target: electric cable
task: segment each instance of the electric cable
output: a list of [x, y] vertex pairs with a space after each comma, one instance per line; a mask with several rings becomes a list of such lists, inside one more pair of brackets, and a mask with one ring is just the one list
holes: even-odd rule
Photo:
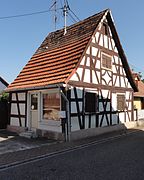
[[[21, 14], [17, 15], [7, 16], [0, 17], [0, 20], [7, 19], [17, 18], [21, 17], [30, 16], [34, 15], [47, 13], [51, 11], [55, 11], [54, 10], [48, 9], [49, 10], [40, 11], [31, 13]], [[59, 10], [63, 8], [61, 8], [56, 9]]]

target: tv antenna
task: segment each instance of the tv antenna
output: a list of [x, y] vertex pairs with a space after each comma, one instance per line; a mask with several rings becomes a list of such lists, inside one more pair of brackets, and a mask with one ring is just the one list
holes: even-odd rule
[[57, 26], [56, 28], [57, 22], [57, 18], [58, 20], [57, 15], [57, 0], [53, 0], [53, 4], [51, 5], [50, 10], [53, 10], [54, 12], [54, 25], [56, 31]]
[[64, 16], [64, 36], [67, 32], [67, 16], [68, 12], [70, 9], [69, 4], [68, 6], [68, 1], [66, 0], [64, 0], [63, 14]]
[[[69, 3], [68, 5], [68, 0], [63, 0], [63, 2], [62, 4], [62, 0], [58, 1], [60, 0], [52, 0], [52, 4], [50, 8], [49, 9], [53, 11], [54, 11], [54, 17], [53, 15], [54, 23], [55, 31], [57, 28], [57, 23], [58, 19], [59, 15], [58, 17], [58, 12], [56, 11], [61, 10], [63, 11], [64, 23], [64, 35], [66, 35], [67, 31], [67, 22], [68, 24], [67, 19], [68, 15], [74, 23], [75, 22], [80, 21], [80, 20], [76, 15], [70, 8]], [[58, 8], [58, 7], [61, 2], [61, 8]]]

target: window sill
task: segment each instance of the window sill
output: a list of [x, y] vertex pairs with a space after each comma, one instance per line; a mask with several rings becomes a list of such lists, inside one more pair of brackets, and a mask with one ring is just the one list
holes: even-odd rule
[[61, 121], [59, 120], [41, 120], [40, 123], [40, 125], [55, 126], [60, 126], [61, 125]]

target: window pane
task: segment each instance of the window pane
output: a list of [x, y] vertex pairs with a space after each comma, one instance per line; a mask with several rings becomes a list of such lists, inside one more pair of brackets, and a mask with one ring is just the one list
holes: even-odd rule
[[60, 118], [59, 119], [60, 104], [60, 98], [59, 93], [52, 93], [48, 94], [43, 94], [43, 119], [50, 120], [59, 120]]
[[31, 97], [31, 110], [37, 110], [38, 104], [38, 95], [36, 94], [32, 94]]

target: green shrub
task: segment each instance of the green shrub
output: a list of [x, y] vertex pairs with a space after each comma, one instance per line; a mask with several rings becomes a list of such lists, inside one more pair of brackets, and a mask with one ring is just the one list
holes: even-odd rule
[[4, 93], [3, 91], [0, 95], [0, 101], [7, 100], [8, 102], [9, 94], [5, 92]]

